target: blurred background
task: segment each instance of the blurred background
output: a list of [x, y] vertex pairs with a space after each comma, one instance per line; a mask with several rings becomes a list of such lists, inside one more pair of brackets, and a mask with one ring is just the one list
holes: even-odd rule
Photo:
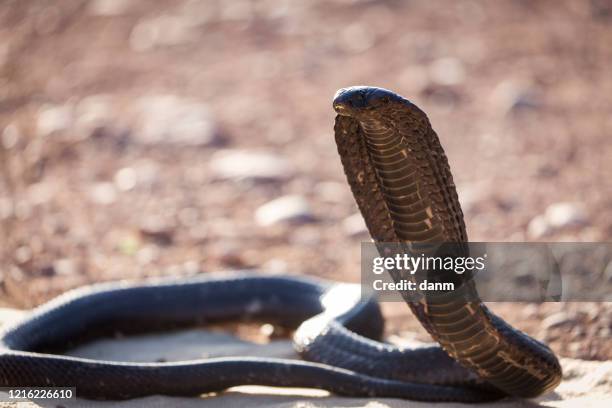
[[[223, 269], [258, 268], [274, 272], [300, 273], [347, 281], [359, 281], [360, 242], [369, 239], [344, 177], [334, 143], [332, 97], [339, 87], [361, 84], [387, 87], [412, 100], [428, 113], [449, 158], [472, 241], [609, 241], [612, 234], [612, 1], [439, 1], [411, 0], [224, 1], [66, 0], [61, 1], [3, 0], [0, 11], [0, 306], [32, 307], [72, 287], [105, 280], [165, 275], [178, 276]], [[507, 320], [550, 344], [564, 356], [598, 359], [611, 358], [612, 303], [493, 304]], [[402, 304], [387, 304], [390, 335], [426, 337]], [[607, 259], [603, 279], [612, 279], [612, 259]]]

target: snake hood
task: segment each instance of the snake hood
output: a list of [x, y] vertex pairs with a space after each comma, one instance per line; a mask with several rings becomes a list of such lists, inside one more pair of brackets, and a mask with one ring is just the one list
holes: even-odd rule
[[[335, 139], [342, 164], [354, 197], [374, 242], [424, 243], [468, 242], [464, 219], [447, 157], [425, 113], [404, 98], [386, 89], [359, 86], [339, 90], [335, 95], [333, 105], [338, 115], [335, 121]], [[510, 395], [530, 398], [554, 389], [562, 379], [561, 367], [555, 355], [549, 348], [515, 329], [494, 314], [481, 302], [467, 299], [478, 299], [477, 290], [470, 282], [464, 281], [471, 294], [465, 298], [461, 292], [451, 292], [446, 298], [426, 297], [420, 302], [413, 302], [407, 292], [402, 294], [411, 309], [426, 329], [448, 354], [465, 367], [477, 373], [483, 380]], [[391, 269], [389, 273], [396, 282], [406, 278], [402, 271]]]

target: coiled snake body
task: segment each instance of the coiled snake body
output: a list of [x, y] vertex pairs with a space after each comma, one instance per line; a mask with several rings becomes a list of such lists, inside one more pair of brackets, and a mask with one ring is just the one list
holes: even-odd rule
[[[75, 386], [80, 397], [108, 399], [124, 399], [153, 394], [196, 395], [245, 384], [314, 387], [344, 395], [396, 397], [432, 401], [485, 401], [506, 395], [533, 397], [554, 389], [562, 379], [559, 363], [548, 347], [509, 326], [479, 302], [469, 301], [459, 295], [438, 299], [406, 300], [413, 312], [442, 348], [402, 349], [377, 341], [382, 334], [383, 320], [376, 301], [360, 297], [358, 287], [298, 277], [261, 275], [240, 273], [136, 284], [117, 283], [101, 284], [72, 291], [37, 308], [23, 320], [4, 330], [0, 338], [0, 386]], [[381, 88], [357, 87], [341, 89], [334, 98], [336, 143], [349, 184], [375, 242], [467, 242], [463, 217], [445, 154], [425, 114], [406, 99]], [[48, 353], [77, 339], [114, 330], [138, 330], [246, 317], [270, 320], [297, 329], [294, 336], [295, 348], [306, 361], [248, 357], [217, 358], [183, 362], [136, 363], [91, 360]], [[396, 271], [393, 279], [403, 278]]]

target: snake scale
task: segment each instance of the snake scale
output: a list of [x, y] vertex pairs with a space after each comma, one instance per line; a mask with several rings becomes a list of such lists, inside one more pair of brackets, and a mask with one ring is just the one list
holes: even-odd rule
[[[209, 274], [188, 278], [132, 283], [121, 282], [100, 284], [73, 290], [33, 310], [20, 321], [4, 329], [0, 337], [0, 387], [53, 386], [76, 387], [77, 396], [95, 399], [124, 399], [154, 394], [193, 395], [222, 391], [232, 386], [250, 384], [322, 388], [341, 395], [395, 397], [428, 401], [480, 402], [509, 395], [530, 398], [553, 390], [561, 380], [561, 368], [550, 348], [508, 325], [479, 302], [468, 301], [461, 295], [405, 301], [432, 337], [443, 346], [407, 349], [380, 342], [385, 322], [374, 298], [362, 297], [358, 285], [343, 284], [303, 277], [281, 276], [244, 272], [231, 274]], [[374, 242], [383, 243], [467, 242], [466, 229], [446, 156], [425, 114], [411, 102], [385, 89], [369, 87], [342, 88], [334, 97], [336, 143], [348, 181]], [[303, 360], [245, 357], [224, 357], [178, 362], [120, 362], [87, 359], [54, 353], [93, 337], [245, 318], [270, 321], [295, 330], [294, 343]], [[401, 273], [391, 271], [394, 279], [402, 279]]]

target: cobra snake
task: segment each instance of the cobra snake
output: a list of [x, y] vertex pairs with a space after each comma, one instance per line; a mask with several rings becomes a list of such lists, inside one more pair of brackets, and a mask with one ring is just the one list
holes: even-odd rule
[[[303, 277], [243, 273], [231, 274], [208, 274], [196, 277], [136, 283], [107, 283], [76, 289], [34, 309], [24, 319], [4, 329], [0, 337], [0, 387], [76, 387], [77, 396], [95, 399], [124, 399], [153, 394], [198, 395], [247, 384], [321, 388], [340, 395], [396, 397], [416, 400], [476, 402], [511, 396], [530, 398], [551, 391], [561, 382], [561, 369], [557, 358], [547, 346], [508, 325], [479, 302], [454, 294], [441, 298], [405, 299], [414, 314], [440, 346], [409, 349], [380, 342], [385, 322], [375, 299], [361, 296], [358, 285], [343, 284]], [[463, 217], [446, 156], [424, 112], [404, 98], [382, 88], [353, 87], [339, 90], [332, 103], [336, 113], [335, 138], [346, 177], [374, 242], [380, 243], [468, 242]], [[115, 332], [134, 332], [247, 317], [264, 320], [295, 329], [294, 346], [304, 360], [245, 357], [225, 357], [175, 362], [123, 362], [86, 359], [53, 353], [89, 338]], [[401, 272], [391, 271], [394, 279], [402, 279]]]

